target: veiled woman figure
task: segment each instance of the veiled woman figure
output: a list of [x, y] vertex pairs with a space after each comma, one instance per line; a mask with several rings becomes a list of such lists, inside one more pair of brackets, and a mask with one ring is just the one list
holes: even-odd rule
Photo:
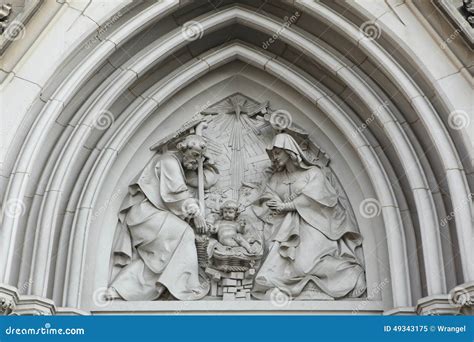
[[256, 276], [253, 291], [254, 296], [261, 299], [268, 299], [276, 289], [295, 299], [328, 299], [348, 297], [358, 297], [366, 291], [364, 268], [357, 256], [357, 249], [361, 247], [362, 239], [346, 210], [341, 204], [336, 191], [326, 177], [322, 169], [308, 160], [298, 144], [289, 134], [281, 133], [276, 135], [267, 150], [273, 165], [273, 171], [263, 195], [259, 199], [259, 216], [265, 223], [266, 249], [267, 255]]

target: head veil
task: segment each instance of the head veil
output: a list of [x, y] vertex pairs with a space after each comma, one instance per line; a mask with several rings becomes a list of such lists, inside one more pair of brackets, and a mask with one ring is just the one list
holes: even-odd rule
[[292, 153], [298, 156], [298, 165], [302, 168], [308, 169], [312, 166], [316, 165], [314, 161], [309, 160], [304, 152], [292, 136], [286, 133], [278, 133], [273, 139], [271, 144], [266, 147], [267, 154], [269, 155], [271, 161], [272, 158], [271, 151], [275, 148], [279, 148]]

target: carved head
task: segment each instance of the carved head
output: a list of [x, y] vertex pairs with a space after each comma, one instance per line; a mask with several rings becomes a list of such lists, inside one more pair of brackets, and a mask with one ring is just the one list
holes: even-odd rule
[[202, 158], [207, 146], [206, 147], [206, 142], [201, 136], [195, 135], [188, 135], [185, 139], [177, 144], [177, 149], [182, 153], [183, 157], [183, 167], [189, 170], [196, 170], [198, 167], [198, 162], [200, 158]]
[[297, 166], [301, 168], [309, 168], [309, 165], [314, 165], [306, 157], [303, 151], [293, 137], [288, 134], [284, 133], [278, 133], [274, 138], [271, 144], [267, 148], [267, 152], [272, 163], [272, 166], [275, 171], [282, 171], [288, 163], [292, 163]]
[[272, 163], [273, 166], [276, 171], [280, 171], [284, 169], [285, 165], [291, 160], [289, 152], [281, 148], [275, 147], [270, 152], [270, 156]]
[[226, 200], [221, 206], [221, 215], [224, 220], [234, 221], [237, 216], [238, 212], [238, 203], [234, 200]]

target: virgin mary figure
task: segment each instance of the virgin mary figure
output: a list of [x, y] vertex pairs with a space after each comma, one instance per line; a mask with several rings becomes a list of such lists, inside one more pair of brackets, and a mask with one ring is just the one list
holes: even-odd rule
[[357, 256], [362, 243], [362, 239], [348, 213], [339, 200], [337, 192], [328, 180], [321, 168], [310, 161], [291, 135], [284, 133], [278, 133], [267, 150], [273, 167], [273, 173], [268, 182], [265, 191], [258, 201], [258, 215], [265, 222], [266, 250], [266, 257], [255, 277], [253, 295], [260, 299], [268, 299], [276, 289], [295, 299], [333, 299], [361, 296], [366, 290], [365, 274], [362, 262]]

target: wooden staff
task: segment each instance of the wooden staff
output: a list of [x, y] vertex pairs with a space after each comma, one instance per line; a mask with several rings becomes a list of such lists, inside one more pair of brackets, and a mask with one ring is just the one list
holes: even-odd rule
[[[204, 153], [198, 161], [198, 197], [200, 208], [201, 211], [202, 209], [202, 215], [205, 216], [205, 207], [204, 186], [204, 171], [203, 167], [204, 157]], [[202, 122], [197, 125], [195, 130], [196, 134], [197, 135], [202, 137], [202, 133], [205, 128], [207, 128], [207, 122]]]
[[[201, 272], [203, 267], [204, 268], [207, 266], [208, 258], [207, 250], [208, 246], [208, 240], [209, 240], [207, 232], [202, 233], [204, 234], [196, 234], [196, 245], [198, 257], [198, 263], [200, 267], [200, 273], [205, 273]], [[202, 211], [202, 216], [205, 217], [206, 210], [205, 206], [204, 187], [204, 171], [203, 167], [204, 159], [204, 153], [198, 161], [198, 198], [200, 210]], [[202, 132], [207, 126], [207, 122], [200, 122], [196, 127], [195, 131], [197, 135], [202, 137]]]

